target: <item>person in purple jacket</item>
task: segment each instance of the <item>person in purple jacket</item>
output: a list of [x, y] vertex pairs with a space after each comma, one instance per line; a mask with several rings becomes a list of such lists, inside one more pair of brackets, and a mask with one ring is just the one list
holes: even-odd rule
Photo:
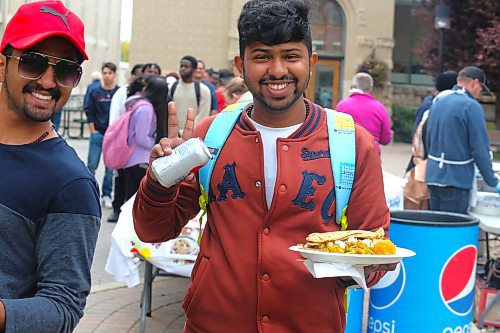
[[125, 105], [127, 111], [140, 100], [146, 100], [149, 102], [139, 105], [130, 118], [128, 138], [128, 145], [134, 147], [133, 152], [128, 162], [123, 170], [125, 183], [125, 201], [134, 195], [138, 188], [141, 180], [145, 175], [148, 167], [150, 151], [157, 141], [157, 137], [161, 138], [166, 135], [164, 127], [165, 121], [166, 104], [168, 93], [168, 87], [165, 79], [159, 77], [151, 76], [144, 79], [144, 87], [140, 94], [133, 95], [126, 100]]
[[374, 138], [380, 155], [380, 144], [385, 145], [389, 144], [392, 140], [392, 133], [390, 120], [387, 112], [383, 104], [377, 100], [372, 96], [373, 84], [373, 79], [369, 73], [360, 72], [354, 76], [349, 97], [339, 102], [336, 108], [337, 111], [347, 113], [351, 115], [356, 123], [360, 125], [370, 132]]

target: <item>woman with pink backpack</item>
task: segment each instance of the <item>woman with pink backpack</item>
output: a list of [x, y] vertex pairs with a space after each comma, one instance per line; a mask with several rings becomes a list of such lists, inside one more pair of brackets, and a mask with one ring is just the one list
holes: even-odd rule
[[141, 91], [127, 98], [125, 104], [126, 112], [108, 128], [103, 143], [103, 153], [105, 162], [108, 167], [123, 170], [125, 185], [125, 202], [137, 191], [141, 180], [146, 173], [148, 166], [150, 151], [159, 138], [165, 136], [166, 102], [167, 104], [168, 88], [165, 79], [160, 77], [151, 76], [137, 80], [142, 80], [143, 87]]

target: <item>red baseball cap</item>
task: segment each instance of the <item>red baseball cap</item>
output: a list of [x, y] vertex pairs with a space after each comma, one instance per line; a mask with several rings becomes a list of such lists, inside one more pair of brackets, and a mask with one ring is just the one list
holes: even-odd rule
[[65, 7], [61, 1], [41, 1], [24, 4], [20, 7], [8, 23], [5, 29], [0, 47], [0, 54], [8, 44], [17, 49], [24, 50], [34, 45], [47, 38], [55, 36], [61, 37], [71, 42], [84, 59], [88, 59], [85, 49], [84, 32], [84, 26], [79, 17]]

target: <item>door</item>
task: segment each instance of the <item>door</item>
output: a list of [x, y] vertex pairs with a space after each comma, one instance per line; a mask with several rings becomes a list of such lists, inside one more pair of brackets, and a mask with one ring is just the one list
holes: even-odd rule
[[339, 100], [340, 80], [340, 65], [341, 61], [337, 59], [318, 59], [315, 69], [312, 74], [308, 89], [307, 90], [306, 97], [317, 104], [324, 106], [322, 107], [334, 108], [337, 104]]

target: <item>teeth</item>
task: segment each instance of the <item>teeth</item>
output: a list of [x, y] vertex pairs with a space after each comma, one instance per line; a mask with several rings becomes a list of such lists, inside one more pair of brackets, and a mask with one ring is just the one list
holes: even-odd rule
[[52, 96], [48, 95], [44, 95], [34, 92], [32, 92], [32, 95], [37, 98], [39, 99], [46, 100], [51, 100], [52, 98]]
[[269, 84], [269, 87], [273, 90], [279, 90], [284, 89], [288, 84], [286, 83], [282, 83], [284, 84]]

